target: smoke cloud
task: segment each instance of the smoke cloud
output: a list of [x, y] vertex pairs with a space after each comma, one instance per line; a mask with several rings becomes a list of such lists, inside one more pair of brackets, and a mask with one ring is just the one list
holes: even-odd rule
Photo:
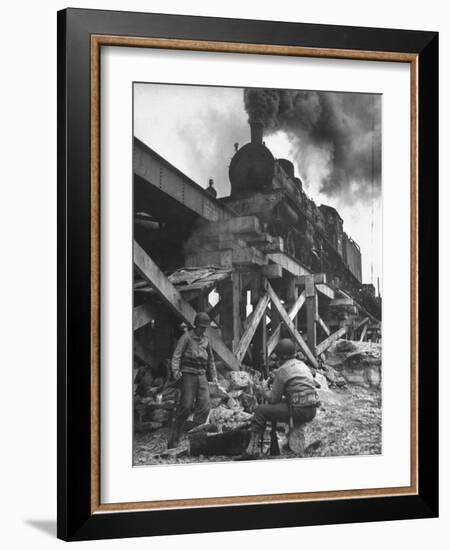
[[244, 89], [244, 103], [250, 122], [258, 120], [263, 123], [266, 136], [283, 130], [292, 145], [292, 152], [302, 177], [307, 185], [312, 179], [319, 184], [319, 192], [349, 204], [359, 201], [366, 202], [379, 196], [381, 188], [381, 96], [373, 94], [265, 89]]
[[234, 143], [244, 144], [249, 141], [249, 128], [243, 111], [241, 116], [236, 116], [236, 109], [226, 112], [212, 108], [204, 110], [194, 118], [178, 125], [177, 134], [184, 146], [187, 165], [187, 172], [192, 175], [193, 179], [206, 188], [209, 177], [214, 178], [214, 184], [219, 196], [226, 196], [230, 194], [230, 185], [228, 175], [228, 166], [235, 152]]

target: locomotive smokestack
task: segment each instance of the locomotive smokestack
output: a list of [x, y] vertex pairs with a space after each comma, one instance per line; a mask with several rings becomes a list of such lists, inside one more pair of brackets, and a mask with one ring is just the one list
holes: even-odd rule
[[258, 121], [254, 121], [250, 123], [251, 135], [251, 142], [255, 144], [262, 144], [263, 140], [263, 126], [262, 122]]

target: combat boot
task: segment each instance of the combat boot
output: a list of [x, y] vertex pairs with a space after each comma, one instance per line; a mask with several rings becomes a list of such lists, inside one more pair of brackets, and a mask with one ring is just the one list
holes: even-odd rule
[[251, 435], [249, 443], [244, 453], [239, 456], [233, 459], [237, 461], [252, 460], [257, 460], [260, 456], [260, 452], [259, 445], [261, 437], [261, 434], [257, 432], [251, 431]]

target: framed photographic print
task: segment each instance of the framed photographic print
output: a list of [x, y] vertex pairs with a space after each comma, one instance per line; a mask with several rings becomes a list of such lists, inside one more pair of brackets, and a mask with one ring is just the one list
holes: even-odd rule
[[438, 515], [437, 229], [438, 35], [430, 32], [70, 9], [58, 13], [58, 329], [58, 537], [75, 540], [431, 517]]

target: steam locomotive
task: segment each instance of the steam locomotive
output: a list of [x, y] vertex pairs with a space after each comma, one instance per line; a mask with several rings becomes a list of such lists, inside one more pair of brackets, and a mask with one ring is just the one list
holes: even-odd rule
[[347, 235], [343, 229], [343, 220], [334, 208], [324, 205], [317, 206], [304, 192], [302, 179], [296, 177], [293, 164], [288, 159], [276, 159], [263, 142], [263, 125], [259, 122], [252, 122], [250, 126], [251, 132], [251, 141], [236, 151], [229, 166], [229, 177], [231, 185], [231, 195], [222, 200], [238, 215], [254, 215], [259, 218], [265, 230], [272, 235], [282, 237], [284, 241], [284, 251], [314, 272], [326, 273], [329, 281], [339, 287], [357, 293], [362, 290], [361, 253], [359, 245]]

